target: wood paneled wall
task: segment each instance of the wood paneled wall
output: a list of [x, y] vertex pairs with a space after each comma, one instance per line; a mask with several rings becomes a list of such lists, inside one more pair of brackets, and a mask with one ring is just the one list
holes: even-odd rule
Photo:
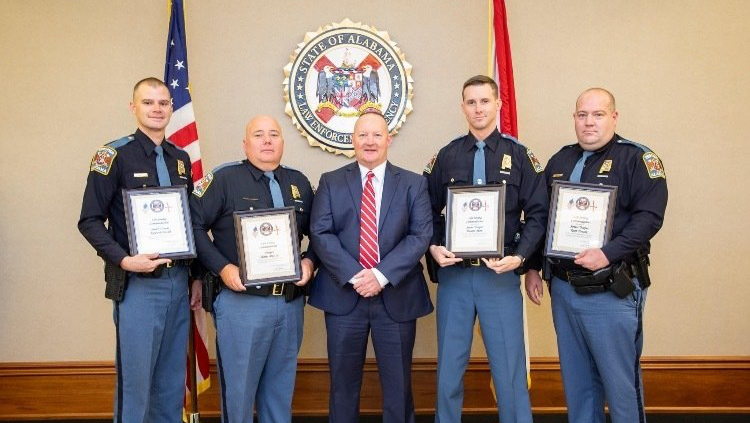
[[[112, 362], [45, 362], [41, 363], [0, 363], [0, 420], [26, 419], [97, 418], [111, 418], [115, 372]], [[682, 413], [710, 412], [750, 413], [750, 356], [737, 357], [650, 357], [642, 359], [647, 410], [651, 412]], [[292, 411], [298, 415], [327, 415], [329, 379], [327, 361], [322, 359], [300, 359]], [[531, 359], [531, 401], [535, 413], [562, 413], [565, 409], [558, 360], [551, 358]], [[490, 385], [489, 367], [486, 359], [472, 359], [465, 374], [465, 413], [492, 413], [495, 408]], [[435, 359], [417, 359], [412, 368], [415, 405], [418, 413], [434, 413], [436, 363]], [[365, 367], [361, 408], [363, 414], [380, 413], [381, 399], [377, 368], [374, 360], [367, 360]], [[211, 365], [212, 387], [199, 397], [201, 415], [210, 417], [219, 415], [219, 386], [215, 363]]]

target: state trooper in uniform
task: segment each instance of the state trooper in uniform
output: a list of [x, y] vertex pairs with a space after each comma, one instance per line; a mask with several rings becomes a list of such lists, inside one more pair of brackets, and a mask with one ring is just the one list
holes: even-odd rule
[[[429, 272], [433, 282], [439, 282], [437, 296], [437, 322], [438, 356], [436, 423], [460, 423], [463, 402], [463, 377], [469, 358], [475, 321], [478, 316], [494, 384], [497, 390], [500, 421], [504, 423], [526, 423], [532, 420], [528, 391], [523, 326], [522, 298], [519, 277], [525, 261], [541, 244], [547, 217], [547, 201], [540, 164], [532, 152], [512, 137], [498, 132], [496, 117], [501, 106], [496, 83], [491, 78], [479, 75], [471, 78], [464, 83], [462, 95], [462, 109], [469, 125], [469, 133], [451, 142], [438, 153], [425, 168], [433, 214], [433, 236], [427, 259]], [[445, 248], [445, 220], [442, 213], [446, 205], [447, 187], [457, 185], [481, 185], [489, 183], [506, 185], [504, 258], [500, 259], [462, 260]], [[526, 222], [522, 230], [520, 215], [523, 211]]]
[[[138, 128], [135, 133], [112, 142], [100, 148], [91, 161], [78, 227], [80, 231], [105, 262], [106, 297], [114, 301], [113, 317], [116, 329], [116, 367], [117, 371], [114, 422], [175, 422], [181, 418], [184, 393], [189, 314], [188, 295], [188, 262], [158, 258], [158, 253], [129, 255], [126, 222], [121, 189], [184, 185], [192, 191], [191, 162], [188, 154], [165, 139], [165, 129], [172, 113], [170, 93], [163, 82], [155, 78], [146, 78], [135, 85], [130, 109], [136, 118]], [[200, 289], [195, 289], [191, 303], [195, 309], [200, 307]]]
[[[256, 116], [247, 124], [244, 145], [247, 160], [222, 165], [198, 182], [191, 198], [194, 231], [199, 259], [213, 274], [221, 276], [221, 289], [213, 304], [217, 333], [217, 355], [221, 380], [222, 422], [252, 423], [254, 404], [260, 423], [291, 421], [291, 405], [296, 373], [297, 355], [302, 342], [304, 297], [303, 288], [314, 272], [314, 257], [310, 250], [301, 259], [302, 278], [294, 283], [282, 283], [257, 287], [245, 287], [240, 278], [233, 212], [294, 206], [296, 212], [297, 232], [300, 238], [309, 234], [309, 214], [314, 194], [309, 181], [301, 172], [280, 165], [284, 144], [280, 127], [270, 116]], [[214, 241], [207, 236], [210, 230]]]
[[[605, 421], [604, 405], [606, 400], [613, 423], [645, 422], [642, 382], [639, 362], [643, 343], [642, 320], [647, 288], [650, 284], [648, 272], [650, 240], [662, 226], [667, 200], [666, 176], [659, 158], [647, 147], [625, 139], [615, 133], [618, 114], [612, 93], [600, 88], [592, 88], [583, 92], [577, 99], [574, 120], [578, 143], [564, 147], [550, 159], [545, 171], [546, 183], [551, 188], [553, 181], [568, 181], [617, 186], [615, 213], [611, 239], [601, 248], [586, 249], [576, 255], [574, 260], [546, 258], [543, 275], [550, 283], [553, 317], [556, 333], [569, 419], [570, 423], [601, 423]], [[542, 295], [542, 283], [538, 272], [531, 270], [525, 279], [527, 296], [539, 305]]]

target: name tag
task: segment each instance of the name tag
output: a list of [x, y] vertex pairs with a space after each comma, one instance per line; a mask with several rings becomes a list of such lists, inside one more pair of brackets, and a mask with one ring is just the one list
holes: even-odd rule
[[146, 178], [148, 177], [148, 173], [135, 173], [132, 175], [136, 178]]

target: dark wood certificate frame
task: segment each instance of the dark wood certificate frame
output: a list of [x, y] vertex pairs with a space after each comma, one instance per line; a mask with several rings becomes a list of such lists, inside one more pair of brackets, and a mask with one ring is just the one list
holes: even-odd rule
[[600, 192], [609, 193], [608, 204], [606, 212], [605, 230], [601, 242], [602, 246], [606, 244], [611, 238], [615, 210], [618, 190], [616, 186], [605, 185], [586, 183], [577, 183], [566, 181], [553, 181], [552, 188], [545, 245], [544, 256], [569, 259], [573, 258], [579, 253], [570, 251], [558, 250], [553, 250], [553, 243], [557, 228], [555, 227], [556, 217], [559, 211], [558, 204], [561, 190], [574, 190], [584, 192]]
[[138, 242], [134, 222], [132, 197], [136, 195], [153, 195], [157, 200], [159, 195], [178, 193], [180, 196], [180, 202], [182, 206], [182, 216], [184, 221], [185, 235], [188, 247], [186, 251], [159, 254], [159, 258], [166, 258], [174, 260], [181, 259], [192, 259], [197, 257], [189, 205], [186, 185], [179, 186], [151, 187], [145, 188], [127, 189], [123, 189], [122, 192], [128, 239], [130, 255], [138, 255]]
[[[277, 283], [294, 282], [298, 281], [301, 277], [301, 261], [299, 253], [299, 247], [295, 208], [293, 207], [286, 207], [282, 208], [278, 208], [255, 210], [239, 211], [233, 212], [237, 250], [239, 262], [240, 274], [242, 282], [245, 286], [257, 286]], [[251, 253], [244, 250], [243, 236], [249, 236], [249, 234], [244, 234], [242, 230], [242, 220], [248, 218], [253, 218], [263, 216], [274, 216], [287, 214], [290, 226], [290, 240], [292, 247], [292, 254], [294, 261], [294, 272], [287, 275], [263, 278], [259, 278], [250, 280], [247, 273], [247, 255]]]
[[[482, 258], [499, 258], [503, 257], [505, 222], [505, 206], [506, 184], [489, 184], [487, 185], [455, 186], [448, 187], [447, 195], [446, 208], [445, 243], [447, 249], [455, 254], [456, 257], [461, 258], [475, 259]], [[453, 215], [453, 204], [458, 194], [481, 193], [489, 191], [494, 191], [498, 192], [497, 218], [498, 220], [496, 238], [496, 248], [491, 250], [477, 251], [453, 251], [454, 242], [451, 228], [455, 219]]]

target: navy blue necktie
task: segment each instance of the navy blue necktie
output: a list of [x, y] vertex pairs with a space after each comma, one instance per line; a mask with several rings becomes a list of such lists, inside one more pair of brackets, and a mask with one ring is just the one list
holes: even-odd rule
[[273, 172], [269, 171], [270, 172], [264, 172], [264, 174], [269, 180], [269, 185], [271, 193], [274, 208], [284, 208], [284, 203], [282, 193], [279, 185], [276, 180]]
[[477, 148], [475, 152], [474, 158], [473, 179], [473, 183], [477, 185], [484, 185], [486, 182], [485, 159], [484, 149], [487, 144], [483, 141], [479, 141], [475, 144]]
[[154, 150], [157, 156], [156, 161], [156, 165], [158, 181], [160, 186], [172, 186], [171, 181], [169, 176], [169, 172], [165, 161], [163, 148], [161, 145], [157, 145]]
[[593, 153], [592, 151], [583, 151], [581, 158], [577, 162], [574, 167], [569, 179], [570, 182], [580, 183], [583, 169], [586, 161]]

